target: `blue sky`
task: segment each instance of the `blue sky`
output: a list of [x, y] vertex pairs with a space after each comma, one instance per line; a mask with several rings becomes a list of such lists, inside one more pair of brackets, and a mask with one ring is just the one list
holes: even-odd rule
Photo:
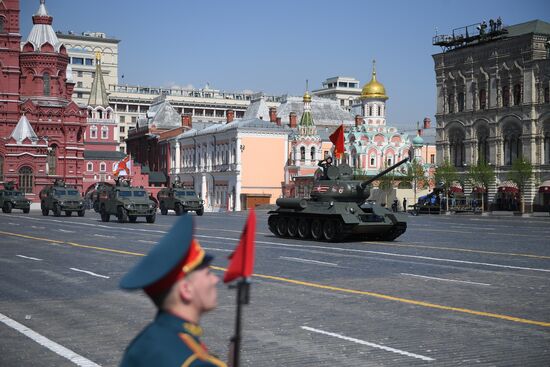
[[[338, 75], [356, 77], [363, 84], [370, 80], [372, 58], [377, 60], [377, 79], [384, 84], [389, 95], [387, 116], [389, 125], [414, 128], [415, 122], [428, 115], [435, 122], [435, 77], [431, 55], [441, 51], [430, 43], [437, 27], [439, 34], [450, 33], [452, 29], [501, 16], [505, 24], [515, 24], [535, 19], [550, 21], [550, 3], [546, 0], [519, 1], [487, 0], [480, 1], [462, 0], [417, 1], [323, 0], [105, 0], [46, 0], [47, 9], [54, 18], [53, 29], [78, 33], [86, 31], [105, 32], [108, 36], [119, 39], [119, 76], [125, 74], [124, 83], [135, 85], [168, 86], [172, 85], [202, 87], [208, 82], [214, 88], [229, 91], [253, 90], [275, 95], [285, 94], [302, 95], [305, 87], [305, 79], [309, 79], [310, 89], [318, 89], [326, 78]], [[31, 15], [38, 9], [39, 0], [21, 0], [21, 29], [23, 37], [27, 37], [32, 25]]]

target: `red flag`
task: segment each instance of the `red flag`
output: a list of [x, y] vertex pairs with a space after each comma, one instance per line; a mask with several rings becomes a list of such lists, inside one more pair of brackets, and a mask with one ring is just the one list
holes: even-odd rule
[[343, 124], [342, 124], [331, 134], [329, 138], [330, 140], [334, 144], [335, 148], [334, 152], [337, 159], [339, 159], [344, 152], [345, 151], [344, 144], [345, 140], [344, 135], [344, 129]]
[[238, 245], [234, 252], [229, 257], [230, 263], [224, 275], [223, 283], [227, 283], [239, 277], [249, 277], [252, 275], [253, 271], [255, 252], [255, 237], [256, 217], [254, 209], [252, 208], [249, 214]]

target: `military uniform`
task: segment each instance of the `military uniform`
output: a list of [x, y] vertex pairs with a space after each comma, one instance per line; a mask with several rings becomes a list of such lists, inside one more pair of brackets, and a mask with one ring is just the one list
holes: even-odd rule
[[[131, 343], [126, 350], [120, 367], [143, 367], [147, 366], [162, 367], [198, 367], [227, 366], [222, 361], [209, 354], [206, 348], [199, 339], [202, 333], [201, 327], [163, 310], [159, 310], [154, 321], [145, 328]], [[182, 216], [156, 246], [132, 269], [123, 277], [120, 283], [121, 288], [130, 290], [141, 289], [154, 300], [169, 289], [176, 282], [192, 272], [209, 265], [213, 257], [205, 252], [197, 241], [193, 239], [193, 228], [192, 219], [188, 216]]]
[[143, 330], [132, 342], [126, 351], [121, 367], [137, 366], [148, 366], [162, 367], [166, 366], [189, 367], [202, 367], [227, 366], [224, 362], [209, 354], [205, 346], [201, 343], [199, 338], [202, 334], [202, 329], [197, 325], [189, 323], [182, 319], [165, 312], [160, 311], [157, 315], [154, 321]]

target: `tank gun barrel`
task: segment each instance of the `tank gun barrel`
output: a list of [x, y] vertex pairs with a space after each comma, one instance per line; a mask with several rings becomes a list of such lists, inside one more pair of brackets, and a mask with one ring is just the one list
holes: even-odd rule
[[388, 168], [371, 178], [365, 181], [363, 181], [360, 185], [362, 190], [363, 189], [364, 189], [370, 184], [381, 177], [392, 171], [403, 164], [410, 160], [409, 159], [408, 157], [407, 157]]

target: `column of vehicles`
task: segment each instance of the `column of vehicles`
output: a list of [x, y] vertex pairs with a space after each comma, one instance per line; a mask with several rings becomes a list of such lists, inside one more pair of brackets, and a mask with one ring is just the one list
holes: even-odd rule
[[21, 210], [25, 213], [29, 213], [30, 209], [30, 201], [25, 198], [24, 194], [15, 188], [15, 182], [7, 182], [3, 184], [3, 187], [0, 191], [0, 205], [3, 213], [11, 213], [13, 209]]

